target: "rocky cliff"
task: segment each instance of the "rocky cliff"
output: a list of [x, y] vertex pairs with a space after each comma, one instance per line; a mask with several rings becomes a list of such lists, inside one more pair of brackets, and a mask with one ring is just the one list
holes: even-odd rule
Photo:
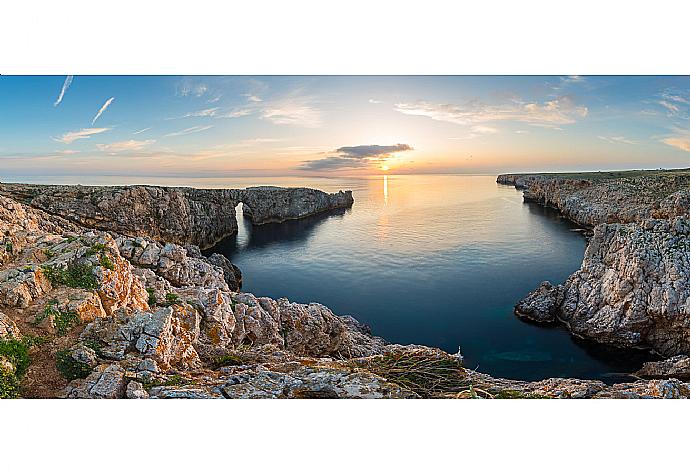
[[[619, 398], [677, 398], [690, 396], [690, 385], [674, 378], [658, 378], [608, 386], [598, 381], [559, 379], [525, 382], [494, 378], [463, 367], [461, 358], [430, 347], [390, 345], [351, 317], [338, 315], [319, 303], [301, 304], [238, 292], [235, 270], [227, 258], [202, 256], [198, 248], [82, 227], [68, 220], [0, 195], [0, 234], [4, 235], [0, 252], [0, 397], [135, 398]], [[655, 374], [668, 367], [657, 366]]]
[[665, 356], [690, 353], [690, 220], [688, 216], [688, 186], [690, 178], [685, 172], [658, 172], [618, 178], [593, 174], [579, 174], [579, 178], [542, 175], [501, 176], [496, 180], [524, 189], [525, 200], [553, 206], [577, 223], [594, 227], [581, 267], [560, 286], [545, 282], [516, 305], [516, 314], [538, 322], [563, 321], [575, 335], [601, 342], [622, 346], [651, 349]]
[[347, 208], [353, 204], [352, 193], [343, 191], [331, 195], [315, 189], [299, 188], [256, 187], [245, 189], [201, 189], [178, 187], [136, 186], [105, 186], [0, 184], [0, 194], [30, 206], [67, 219], [81, 226], [133, 236], [145, 236], [161, 242], [170, 242], [183, 245], [192, 244], [204, 249], [212, 246], [220, 240], [237, 232], [235, 208], [242, 201], [245, 205], [245, 211], [255, 225], [300, 218], [338, 208]]

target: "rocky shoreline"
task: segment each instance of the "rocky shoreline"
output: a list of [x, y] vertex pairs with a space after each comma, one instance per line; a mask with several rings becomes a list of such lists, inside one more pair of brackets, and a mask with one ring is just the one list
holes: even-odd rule
[[609, 386], [597, 380], [550, 379], [534, 382], [498, 379], [463, 367], [462, 357], [424, 346], [388, 344], [350, 316], [339, 316], [319, 303], [300, 304], [284, 299], [275, 300], [240, 292], [241, 271], [221, 255], [202, 256], [199, 246], [208, 247], [212, 241], [234, 228], [234, 201], [245, 203], [254, 222], [281, 221], [353, 204], [350, 192], [330, 194], [308, 189], [259, 188], [222, 191], [144, 186], [122, 187], [38, 186], [2, 183], [0, 195], [0, 397], [61, 398], [674, 398], [690, 396], [690, 385], [676, 378], [684, 363], [670, 360], [666, 364], [647, 367], [651, 379]]
[[[665, 357], [673, 357], [676, 366], [686, 366], [690, 348], [690, 199], [690, 172], [686, 170], [671, 171], [640, 171], [569, 174], [512, 174], [499, 176], [496, 182], [513, 186], [523, 191], [525, 201], [557, 208], [565, 217], [592, 230], [581, 267], [562, 284], [554, 286], [547, 280], [515, 306], [516, 315], [541, 323], [563, 322], [575, 336], [621, 347], [648, 349]], [[645, 366], [639, 373], [646, 375], [652, 371], [672, 371], [676, 376], [687, 378], [690, 371], [686, 368], [662, 369], [668, 360], [656, 366]]]
[[244, 214], [256, 225], [302, 218], [331, 210], [351, 207], [354, 201], [350, 190], [331, 194], [307, 188], [253, 187], [242, 189], [200, 189], [184, 187], [147, 186], [143, 185], [120, 186], [45, 185], [0, 183], [0, 195], [4, 196], [69, 220], [83, 227], [115, 232], [135, 237], [145, 236], [160, 242], [170, 242], [182, 245], [195, 245], [205, 250], [238, 231], [235, 208], [242, 201]]

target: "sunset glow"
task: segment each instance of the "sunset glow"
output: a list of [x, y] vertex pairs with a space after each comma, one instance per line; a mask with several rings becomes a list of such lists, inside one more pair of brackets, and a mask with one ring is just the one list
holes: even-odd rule
[[0, 143], [1, 179], [14, 176], [91, 174], [95, 175], [222, 176], [312, 176], [431, 173], [488, 173], [549, 170], [586, 170], [689, 166], [690, 162], [690, 81], [687, 77], [525, 77], [404, 77], [217, 77], [1, 76], [0, 81]]

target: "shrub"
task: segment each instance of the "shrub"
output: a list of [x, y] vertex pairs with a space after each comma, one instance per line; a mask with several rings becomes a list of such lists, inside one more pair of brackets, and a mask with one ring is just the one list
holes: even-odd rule
[[10, 362], [14, 367], [14, 372], [8, 372], [0, 369], [0, 398], [16, 398], [20, 396], [20, 380], [25, 374], [31, 362], [29, 351], [30, 347], [43, 343], [43, 338], [27, 336], [20, 339], [12, 338], [0, 339], [0, 357]]
[[85, 378], [92, 372], [92, 368], [87, 364], [74, 359], [70, 350], [62, 350], [56, 353], [56, 367], [62, 376], [69, 381], [81, 378]]
[[64, 312], [59, 309], [56, 301], [50, 301], [46, 306], [43, 314], [36, 316], [35, 323], [36, 324], [40, 323], [49, 316], [53, 316], [54, 323], [59, 336], [65, 336], [70, 329], [78, 324], [80, 320], [77, 314], [73, 312]]
[[179, 297], [177, 294], [173, 293], [166, 293], [164, 306], [170, 306], [179, 303]]
[[229, 366], [236, 366], [243, 365], [244, 363], [241, 357], [234, 355], [226, 355], [217, 357], [213, 361], [213, 368], [217, 368]]
[[112, 270], [116, 269], [114, 264], [110, 259], [107, 254], [104, 253], [100, 255], [99, 260], [100, 264], [107, 269]]
[[98, 244], [95, 244], [85, 252], [87, 256], [92, 256], [96, 254], [101, 253], [105, 251], [106, 247], [105, 245], [101, 243], [96, 243]]
[[157, 301], [154, 290], [153, 288], [147, 288], [146, 290], [148, 293], [148, 304], [149, 306], [153, 306], [157, 304]]
[[470, 384], [459, 359], [451, 356], [442, 356], [420, 351], [406, 352], [391, 352], [371, 358], [362, 364], [353, 363], [354, 366], [361, 366], [370, 371], [385, 378], [389, 381], [411, 390], [423, 397], [428, 398], [438, 394], [457, 393], [466, 390]]
[[98, 289], [98, 282], [92, 271], [92, 266], [89, 264], [75, 262], [70, 264], [65, 268], [53, 266], [42, 266], [42, 270], [53, 285], [65, 285], [73, 288]]

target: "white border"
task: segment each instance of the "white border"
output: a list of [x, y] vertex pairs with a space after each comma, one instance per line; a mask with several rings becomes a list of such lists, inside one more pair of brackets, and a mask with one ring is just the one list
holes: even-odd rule
[[644, 1], [596, 0], [562, 1], [544, 0], [462, 1], [350, 0], [342, 3], [312, 0], [232, 2], [204, 0], [186, 1], [176, 0], [160, 1], [122, 0], [100, 4], [91, 0], [26, 0], [4, 3], [0, 17], [0, 73], [11, 74], [405, 74], [690, 74], [688, 55], [690, 6], [685, 2], [666, 0]]
[[[100, 3], [89, 0], [4, 2], [0, 16], [0, 74], [684, 74], [690, 73], [688, 3], [672, 1], [493, 1], [469, 2], [352, 0], [341, 3], [305, 0], [236, 2], [199, 0], [159, 2], [136, 0]], [[2, 469], [97, 470], [208, 470], [212, 467], [245, 470], [527, 470], [640, 469], [673, 467], [683, 452], [687, 437], [684, 426], [690, 403], [678, 401], [222, 401], [25, 401], [0, 401], [0, 444]]]

